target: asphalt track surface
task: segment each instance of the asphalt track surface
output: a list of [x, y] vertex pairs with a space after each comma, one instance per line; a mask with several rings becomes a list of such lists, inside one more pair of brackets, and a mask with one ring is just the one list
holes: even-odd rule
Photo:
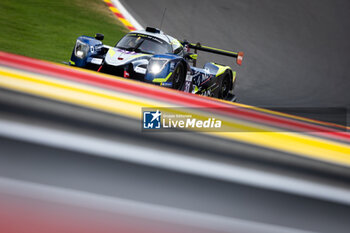
[[[194, 43], [200, 42], [204, 45], [225, 49], [246, 52], [242, 67], [233, 66], [238, 72], [238, 82], [236, 88], [236, 92], [239, 102], [255, 106], [276, 107], [337, 107], [350, 108], [350, 102], [350, 69], [350, 61], [349, 57], [350, 47], [350, 16], [350, 2], [346, 0], [295, 0], [291, 1], [283, 0], [248, 0], [244, 1], [226, 0], [218, 0], [214, 1], [206, 0], [179, 1], [165, 0], [161, 1], [155, 0], [123, 0], [122, 2], [137, 20], [144, 26], [149, 25], [159, 27], [164, 8], [167, 8], [162, 30], [180, 39], [186, 39]], [[225, 58], [216, 55], [210, 56], [200, 52], [199, 60], [202, 64], [208, 61], [213, 61], [229, 65], [234, 63], [231, 58]]]

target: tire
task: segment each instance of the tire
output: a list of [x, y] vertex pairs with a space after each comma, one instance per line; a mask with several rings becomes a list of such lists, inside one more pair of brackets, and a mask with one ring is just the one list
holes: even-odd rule
[[180, 62], [176, 67], [172, 76], [172, 88], [177, 90], [181, 90], [183, 86], [185, 79], [185, 68], [182, 62]]
[[219, 91], [218, 95], [219, 99], [226, 99], [228, 97], [231, 85], [231, 76], [227, 71], [222, 78], [220, 84]]

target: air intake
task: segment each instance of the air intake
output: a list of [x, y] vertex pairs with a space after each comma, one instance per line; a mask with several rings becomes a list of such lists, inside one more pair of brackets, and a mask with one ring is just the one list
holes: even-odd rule
[[151, 27], [146, 27], [146, 31], [148, 32], [155, 33], [160, 33], [160, 29]]

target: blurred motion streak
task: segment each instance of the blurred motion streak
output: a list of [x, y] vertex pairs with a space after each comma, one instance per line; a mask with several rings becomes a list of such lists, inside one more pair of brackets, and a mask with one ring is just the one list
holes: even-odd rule
[[256, 233], [306, 233], [306, 232], [283, 227], [259, 223], [190, 211], [127, 200], [73, 190], [5, 178], [0, 178], [0, 231], [8, 233], [18, 233], [25, 232], [29, 233], [42, 232], [68, 232], [72, 233], [113, 232], [128, 232], [139, 233], [144, 232], [161, 233], [170, 233], [181, 232], [202, 233], [231, 232], [235, 228], [237, 232]]
[[[337, 164], [350, 166], [349, 149], [350, 134], [321, 126], [267, 114], [253, 109], [242, 108], [239, 104], [222, 102], [213, 99], [168, 89], [134, 81], [126, 80], [121, 78], [78, 69], [2, 52], [0, 52], [0, 86], [9, 89], [60, 101], [78, 105], [132, 118], [141, 120], [141, 107], [192, 107], [203, 108], [205, 113], [205, 108], [218, 108], [218, 113], [225, 117], [225, 121], [235, 129], [249, 129], [244, 132], [205, 132], [208, 134], [227, 139], [240, 141], [294, 154]], [[289, 128], [300, 132], [288, 132]], [[278, 132], [281, 127], [285, 132]]]

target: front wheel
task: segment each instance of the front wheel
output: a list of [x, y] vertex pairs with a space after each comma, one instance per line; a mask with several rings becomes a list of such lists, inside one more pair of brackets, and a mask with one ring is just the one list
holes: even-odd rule
[[176, 67], [173, 74], [172, 81], [172, 88], [180, 91], [183, 86], [185, 79], [185, 68], [183, 64], [183, 63], [180, 62]]

